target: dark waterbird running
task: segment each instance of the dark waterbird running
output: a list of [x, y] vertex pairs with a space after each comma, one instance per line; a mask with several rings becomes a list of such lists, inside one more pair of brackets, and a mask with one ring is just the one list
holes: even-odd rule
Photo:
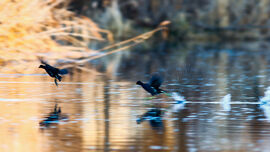
[[161, 77], [157, 75], [153, 75], [149, 82], [148, 83], [144, 83], [140, 81], [136, 81], [138, 82], [135, 84], [142, 86], [144, 89], [145, 90], [151, 94], [152, 96], [162, 93], [166, 92], [158, 87], [162, 86], [161, 85], [163, 81]]
[[54, 81], [56, 85], [57, 87], [58, 85], [57, 80], [60, 82], [62, 79], [63, 78], [59, 75], [63, 75], [68, 73], [68, 70], [66, 69], [59, 69], [52, 66], [45, 62], [46, 61], [41, 60], [41, 64], [42, 63], [39, 67], [40, 68], [46, 69], [45, 70], [49, 75], [51, 77], [55, 78], [55, 81]]

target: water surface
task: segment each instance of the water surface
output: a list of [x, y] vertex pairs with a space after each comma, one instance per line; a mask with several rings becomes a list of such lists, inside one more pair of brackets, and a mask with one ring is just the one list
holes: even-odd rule
[[[194, 152], [199, 151], [224, 151], [228, 152], [239, 151], [268, 151], [270, 147], [270, 120], [265, 116], [266, 112], [261, 109], [258, 103], [269, 85], [270, 67], [270, 55], [267, 50], [258, 47], [251, 49], [228, 46], [223, 47], [199, 45], [191, 45], [191, 46], [175, 48], [161, 51], [149, 50], [142, 50], [119, 53], [94, 62], [96, 72], [90, 73], [75, 70], [73, 75], [65, 76], [57, 88], [52, 79], [43, 74], [14, 74], [8, 75], [0, 74], [0, 151], [15, 152], [25, 151], [32, 152], [46, 152], [63, 151], [67, 152], [82, 151], [186, 151]], [[150, 95], [141, 88], [135, 85], [136, 80], [148, 81], [151, 74], [158, 72], [165, 78], [162, 88], [171, 93], [176, 92], [186, 99], [186, 105], [175, 111], [176, 101], [172, 98], [162, 94], [153, 99], [149, 99]], [[68, 120], [62, 120], [45, 127], [38, 124], [52, 112], [56, 102], [62, 109], [62, 113], [68, 116]], [[162, 110], [162, 115], [158, 122], [146, 120], [137, 125], [138, 118], [152, 108]], [[230, 109], [225, 111], [222, 103], [222, 98], [230, 93], [231, 96]]]

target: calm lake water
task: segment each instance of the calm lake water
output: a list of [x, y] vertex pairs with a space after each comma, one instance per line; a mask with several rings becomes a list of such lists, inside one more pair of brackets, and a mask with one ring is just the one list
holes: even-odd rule
[[[46, 75], [41, 69], [39, 74], [0, 74], [0, 152], [61, 152], [90, 151], [131, 151], [138, 152], [161, 151], [202, 152], [213, 151], [234, 152], [239, 151], [246, 152], [250, 151], [267, 152], [270, 148], [270, 127], [269, 108], [260, 108], [259, 101], [264, 95], [270, 85], [270, 52], [263, 45], [251, 44], [247, 42], [242, 44], [210, 45], [188, 44], [163, 51], [157, 50], [143, 50], [139, 47], [132, 51], [119, 53], [93, 62], [94, 67], [92, 73], [76, 71], [71, 75], [64, 76], [63, 81], [59, 83], [59, 87], [55, 86], [53, 80]], [[170, 93], [174, 92], [186, 99], [185, 105], [170, 96], [164, 94], [151, 99], [149, 94], [135, 84], [137, 80], [148, 81], [151, 75], [156, 72], [160, 73], [164, 79], [162, 88]], [[60, 106], [64, 116], [68, 118], [42, 127], [39, 123], [45, 119], [53, 110], [56, 103]], [[145, 121], [138, 123], [142, 115], [152, 110], [161, 111], [160, 117], [147, 117]], [[231, 94], [230, 109], [224, 109], [223, 96]]]

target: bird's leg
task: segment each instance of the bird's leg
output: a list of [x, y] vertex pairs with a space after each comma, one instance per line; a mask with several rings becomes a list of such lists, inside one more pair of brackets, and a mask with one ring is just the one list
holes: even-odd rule
[[57, 78], [60, 82], [62, 79], [62, 77], [60, 75], [56, 75], [56, 80]]
[[162, 93], [169, 97], [171, 97], [173, 95], [167, 92], [164, 92]]
[[151, 100], [157, 98], [154, 96], [150, 96], [152, 97], [147, 97], [143, 99], [145, 100]]
[[55, 77], [55, 80], [54, 80], [57, 87], [58, 87], [57, 79]]

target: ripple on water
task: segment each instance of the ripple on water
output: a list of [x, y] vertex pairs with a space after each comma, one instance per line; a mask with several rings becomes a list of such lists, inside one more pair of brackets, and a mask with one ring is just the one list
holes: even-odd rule
[[159, 150], [164, 150], [169, 149], [169, 148], [165, 146], [161, 146], [153, 145], [148, 147], [150, 148], [148, 149]]

